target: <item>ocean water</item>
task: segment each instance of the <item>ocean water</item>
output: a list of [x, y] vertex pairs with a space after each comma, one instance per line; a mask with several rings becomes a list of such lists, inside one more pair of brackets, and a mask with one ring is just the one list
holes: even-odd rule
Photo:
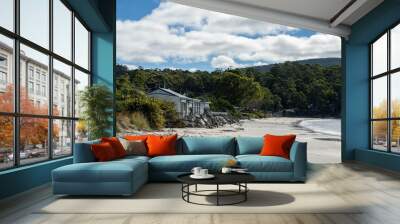
[[311, 120], [306, 120], [299, 123], [299, 125], [305, 128], [312, 130], [312, 131], [336, 136], [341, 136], [341, 119], [313, 119]]

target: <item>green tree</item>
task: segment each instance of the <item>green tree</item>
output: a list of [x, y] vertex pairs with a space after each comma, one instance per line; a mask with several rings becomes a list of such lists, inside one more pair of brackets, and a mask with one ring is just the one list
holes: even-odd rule
[[[200, 71], [191, 72], [186, 70], [156, 69], [138, 69], [127, 71], [123, 68], [119, 69], [120, 73], [117, 83], [117, 110], [125, 110], [128, 105], [125, 100], [137, 97], [146, 98], [146, 93], [158, 87], [165, 87], [192, 97], [212, 102], [211, 109], [217, 111], [244, 111], [276, 112], [285, 109], [294, 109], [298, 115], [311, 115], [336, 116], [340, 115], [340, 102], [342, 82], [340, 66], [325, 66], [305, 64], [300, 64], [292, 61], [273, 65], [270, 69], [245, 68], [213, 71], [214, 72]], [[161, 108], [161, 113], [166, 114], [159, 101], [157, 105]], [[151, 104], [148, 99], [139, 102]]]
[[250, 105], [250, 104], [263, 98], [263, 93], [261, 85], [255, 81], [251, 78], [230, 72], [225, 72], [216, 80], [216, 84], [215, 94], [217, 98], [223, 99], [227, 101], [231, 104], [235, 106], [241, 106], [246, 107]]
[[94, 85], [90, 87], [86, 87], [84, 91], [81, 92], [80, 101], [80, 105], [83, 109], [83, 114], [82, 118], [85, 122], [89, 131], [89, 139], [95, 139], [106, 136], [111, 135], [108, 131], [112, 124], [111, 118], [112, 116], [112, 107], [113, 103], [112, 94], [110, 90], [106, 86], [102, 85]]

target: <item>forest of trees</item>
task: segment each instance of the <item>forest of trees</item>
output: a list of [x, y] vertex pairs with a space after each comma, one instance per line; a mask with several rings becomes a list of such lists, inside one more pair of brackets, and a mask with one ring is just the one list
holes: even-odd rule
[[[189, 72], [184, 70], [158, 69], [146, 69], [140, 68], [129, 71], [127, 67], [119, 65], [117, 69], [118, 80], [116, 85], [120, 95], [117, 99], [118, 111], [125, 111], [127, 107], [126, 102], [118, 102], [122, 100], [126, 101], [126, 93], [132, 97], [141, 95], [140, 99], [147, 96], [144, 94], [158, 87], [168, 88], [191, 97], [207, 100], [211, 102], [211, 110], [216, 111], [226, 111], [238, 116], [242, 114], [249, 114], [259, 116], [290, 110], [293, 116], [340, 116], [341, 69], [339, 65], [326, 66], [303, 64], [292, 62], [285, 62], [274, 66], [267, 72], [259, 71], [254, 68], [229, 69], [224, 71], [218, 70], [212, 72], [202, 71]], [[129, 94], [126, 90], [128, 85], [131, 89]]]

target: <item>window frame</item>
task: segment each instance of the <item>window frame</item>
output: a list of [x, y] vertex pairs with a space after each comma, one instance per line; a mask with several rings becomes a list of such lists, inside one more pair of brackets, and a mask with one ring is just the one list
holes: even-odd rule
[[[0, 85], [6, 87], [7, 83], [8, 76], [7, 72], [8, 68], [8, 63], [9, 59], [8, 59], [7, 55], [5, 55], [1, 53], [0, 54], [0, 58], [3, 58], [2, 62], [3, 61], [4, 61], [4, 65], [0, 64]], [[4, 75], [4, 80], [3, 78]]]
[[[392, 121], [400, 121], [400, 117], [392, 117], [392, 101], [391, 96], [392, 86], [391, 84], [392, 76], [400, 72], [400, 67], [391, 69], [391, 55], [391, 33], [392, 29], [400, 25], [400, 20], [392, 25], [374, 39], [368, 44], [369, 50], [369, 150], [384, 152], [394, 154], [400, 154], [400, 152], [396, 152], [392, 151]], [[387, 95], [387, 102], [386, 109], [387, 111], [386, 118], [373, 118], [373, 81], [382, 77], [386, 77]], [[373, 44], [386, 34], [387, 36], [387, 64], [386, 71], [382, 73], [374, 75], [373, 72], [373, 64], [374, 66], [373, 57]], [[373, 123], [377, 121], [387, 121], [387, 127], [386, 150], [381, 150], [374, 148]]]
[[[14, 47], [12, 57], [13, 57], [12, 74], [14, 81], [14, 87], [13, 112], [0, 112], [0, 116], [9, 116], [13, 118], [13, 151], [14, 157], [13, 166], [10, 167], [0, 168], [0, 172], [3, 171], [45, 162], [50, 160], [68, 157], [73, 155], [75, 139], [75, 124], [80, 118], [75, 116], [75, 110], [73, 106], [70, 116], [59, 116], [53, 115], [53, 59], [63, 63], [71, 67], [71, 91], [73, 95], [72, 99], [72, 106], [75, 103], [75, 89], [73, 84], [75, 81], [75, 68], [89, 76], [89, 81], [88, 85], [92, 86], [92, 74], [91, 70], [92, 60], [91, 54], [92, 46], [91, 39], [92, 35], [92, 31], [80, 16], [72, 8], [65, 0], [58, 0], [67, 8], [71, 11], [71, 16], [70, 20], [72, 29], [70, 34], [71, 36], [71, 59], [66, 58], [54, 52], [53, 25], [54, 18], [53, 9], [53, 0], [48, 0], [49, 4], [49, 45], [48, 49], [20, 35], [20, 0], [13, 0], [14, 19], [14, 30], [12, 31], [0, 26], [0, 34], [13, 40]], [[62, 120], [71, 121], [71, 154], [54, 157], [53, 148], [53, 144], [48, 144], [47, 148], [48, 152], [48, 157], [40, 161], [31, 163], [21, 164], [20, 157], [20, 119], [25, 117], [30, 118], [45, 118], [48, 122], [48, 130], [47, 143], [53, 143], [53, 121]], [[22, 44], [48, 56], [49, 60], [48, 67], [48, 82], [46, 86], [49, 112], [45, 115], [21, 113], [20, 108], [20, 58], [20, 45]], [[88, 32], [88, 63], [89, 61], [88, 70], [75, 63], [75, 18], [81, 23]], [[36, 70], [33, 70], [33, 81], [35, 86], [36, 74]], [[30, 74], [26, 73], [27, 81], [30, 80]], [[38, 82], [41, 83], [41, 78]]]

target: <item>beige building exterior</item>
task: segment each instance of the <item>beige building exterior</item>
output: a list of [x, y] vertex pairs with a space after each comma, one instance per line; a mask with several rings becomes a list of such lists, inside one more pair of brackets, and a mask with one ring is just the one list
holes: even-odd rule
[[149, 96], [166, 101], [174, 103], [176, 111], [177, 111], [181, 118], [185, 118], [190, 115], [201, 115], [205, 113], [205, 111], [209, 110], [210, 108], [210, 103], [197, 99], [191, 98], [181, 94], [169, 89], [163, 88], [159, 88], [147, 94], [149, 95]]
[[[26, 92], [30, 101], [32, 102], [34, 106], [43, 106], [48, 108], [49, 104], [49, 70], [47, 66], [32, 58], [27, 57], [22, 50], [20, 56], [21, 57], [20, 66], [20, 85]], [[52, 95], [53, 97], [53, 109], [54, 115], [65, 117], [72, 117], [72, 95], [71, 76], [55, 69], [54, 74]], [[14, 81], [13, 64], [14, 57], [13, 56], [13, 48], [1, 42], [0, 43], [0, 94], [7, 92], [7, 86], [13, 85]], [[59, 141], [57, 142], [70, 142], [71, 134], [68, 130], [71, 130], [71, 122], [59, 120], [58, 126], [60, 126]]]

